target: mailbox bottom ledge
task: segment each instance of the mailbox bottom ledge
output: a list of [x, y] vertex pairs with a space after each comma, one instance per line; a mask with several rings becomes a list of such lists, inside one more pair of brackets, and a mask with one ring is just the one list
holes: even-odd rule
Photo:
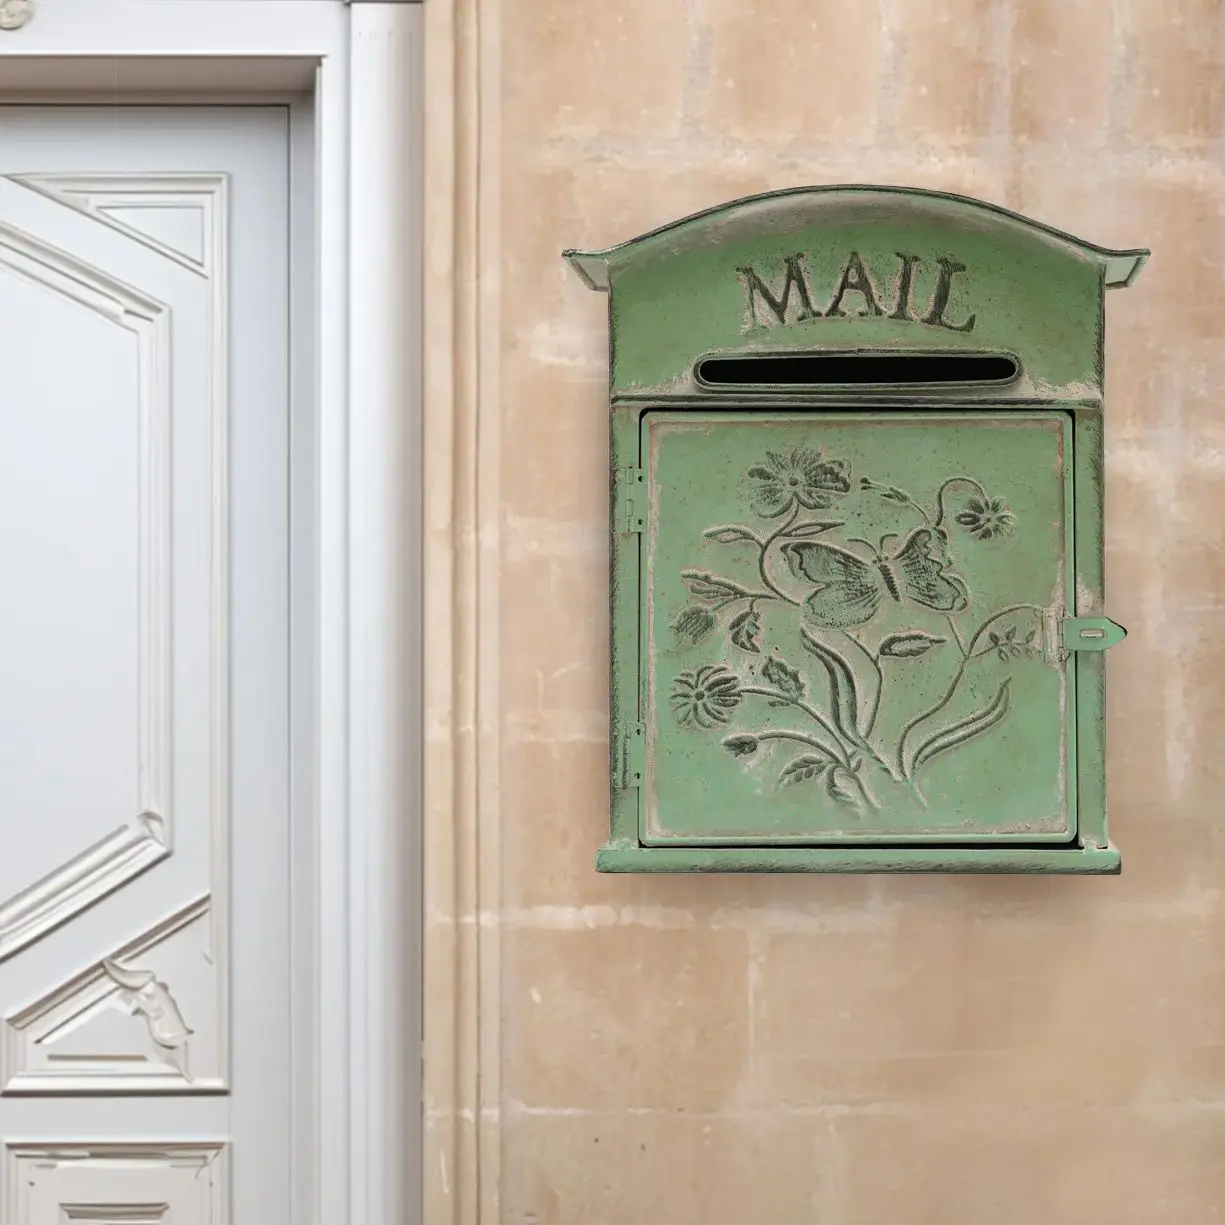
[[596, 853], [596, 871], [607, 873], [915, 873], [1118, 875], [1121, 869], [1120, 853], [1113, 847], [1011, 848], [863, 847], [846, 848], [778, 847], [651, 847], [634, 844], [609, 844]]

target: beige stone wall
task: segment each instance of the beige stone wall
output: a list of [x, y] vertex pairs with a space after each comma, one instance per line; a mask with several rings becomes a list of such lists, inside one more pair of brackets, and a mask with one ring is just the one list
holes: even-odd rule
[[[1225, 659], [1225, 299], [1225, 118], [1221, 4], [1213, 0], [501, 0], [460, 16], [453, 76], [472, 101], [458, 179], [471, 191], [472, 319], [454, 321], [455, 383], [472, 391], [448, 496], [480, 527], [469, 576], [453, 588], [475, 675], [460, 670], [447, 712], [470, 770], [431, 811], [432, 838], [448, 846], [458, 877], [430, 888], [455, 906], [432, 917], [433, 1034], [452, 1024], [449, 1071], [433, 1067], [435, 1121], [456, 1114], [439, 1146], [433, 1205], [486, 1225], [1203, 1225], [1225, 1220]], [[562, 246], [604, 246], [731, 197], [791, 185], [849, 181], [929, 186], [986, 198], [1106, 246], [1151, 245], [1154, 255], [1135, 287], [1108, 296], [1108, 611], [1132, 633], [1109, 657], [1111, 821], [1125, 869], [1121, 879], [621, 878], [597, 876], [591, 861], [607, 825], [606, 304], [561, 264]], [[447, 629], [431, 626], [433, 650], [448, 649]]]

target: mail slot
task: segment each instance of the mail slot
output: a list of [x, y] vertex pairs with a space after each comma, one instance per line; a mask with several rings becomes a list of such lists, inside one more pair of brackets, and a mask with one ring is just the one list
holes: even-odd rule
[[1105, 250], [984, 202], [928, 191], [856, 186], [790, 190], [734, 201], [605, 250], [564, 253], [589, 287], [610, 295], [611, 832], [595, 863], [605, 872], [942, 871], [1115, 874], [1121, 861], [1106, 832], [1103, 653], [1125, 636], [1103, 605], [1103, 293], [1134, 280], [1148, 252]]

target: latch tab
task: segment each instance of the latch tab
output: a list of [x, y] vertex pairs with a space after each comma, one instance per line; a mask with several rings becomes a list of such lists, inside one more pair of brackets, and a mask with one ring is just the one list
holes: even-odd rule
[[1106, 617], [1079, 617], [1064, 619], [1062, 623], [1062, 640], [1064, 649], [1071, 651], [1104, 651], [1122, 641], [1127, 633], [1126, 629]]

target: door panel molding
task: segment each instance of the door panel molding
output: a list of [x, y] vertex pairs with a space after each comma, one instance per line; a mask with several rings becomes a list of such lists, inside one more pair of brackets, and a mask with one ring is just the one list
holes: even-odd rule
[[[172, 746], [171, 716], [170, 605], [171, 560], [170, 449], [171, 380], [169, 362], [170, 321], [166, 305], [21, 226], [0, 222], [0, 266], [13, 275], [93, 313], [136, 337], [138, 374], [136, 414], [141, 450], [137, 472], [139, 533], [137, 573], [139, 590], [138, 781], [137, 811], [122, 825], [64, 860], [57, 868], [0, 902], [0, 961], [5, 960], [172, 854], [172, 815], [168, 792]], [[21, 195], [30, 191], [13, 179], [0, 179], [6, 203], [22, 204]], [[20, 208], [17, 213], [32, 226], [37, 208]], [[25, 203], [54, 208], [38, 195]]]
[[[16, 181], [85, 212], [155, 250], [215, 280], [217, 300], [223, 308], [226, 298], [227, 200], [229, 176], [223, 173], [96, 174], [37, 174], [12, 176]], [[134, 215], [136, 209], [150, 211], [159, 209], [191, 210], [199, 214], [198, 254], [143, 228]], [[128, 210], [127, 220], [117, 214], [118, 209]]]
[[68, 860], [52, 873], [9, 898], [0, 909], [0, 960], [5, 960], [170, 855], [169, 826], [166, 817], [148, 810]]
[[[7, 1020], [0, 1044], [0, 1094], [26, 1094], [225, 1092], [227, 1088], [226, 964], [209, 895], [199, 897]], [[121, 1052], [103, 1049], [105, 1041], [90, 1046], [91, 1028], [115, 1035], [115, 1015], [133, 1018], [124, 1027], [128, 1043]]]
[[[57, 1225], [68, 1220], [86, 1225], [106, 1225], [117, 1220], [154, 1223], [169, 1219], [197, 1222], [201, 1225], [225, 1225], [229, 1222], [227, 1145], [220, 1141], [162, 1143], [143, 1141], [117, 1142], [82, 1141], [70, 1143], [9, 1142], [6, 1146], [7, 1197], [4, 1217], [14, 1225]], [[141, 1189], [133, 1194], [133, 1183]]]

